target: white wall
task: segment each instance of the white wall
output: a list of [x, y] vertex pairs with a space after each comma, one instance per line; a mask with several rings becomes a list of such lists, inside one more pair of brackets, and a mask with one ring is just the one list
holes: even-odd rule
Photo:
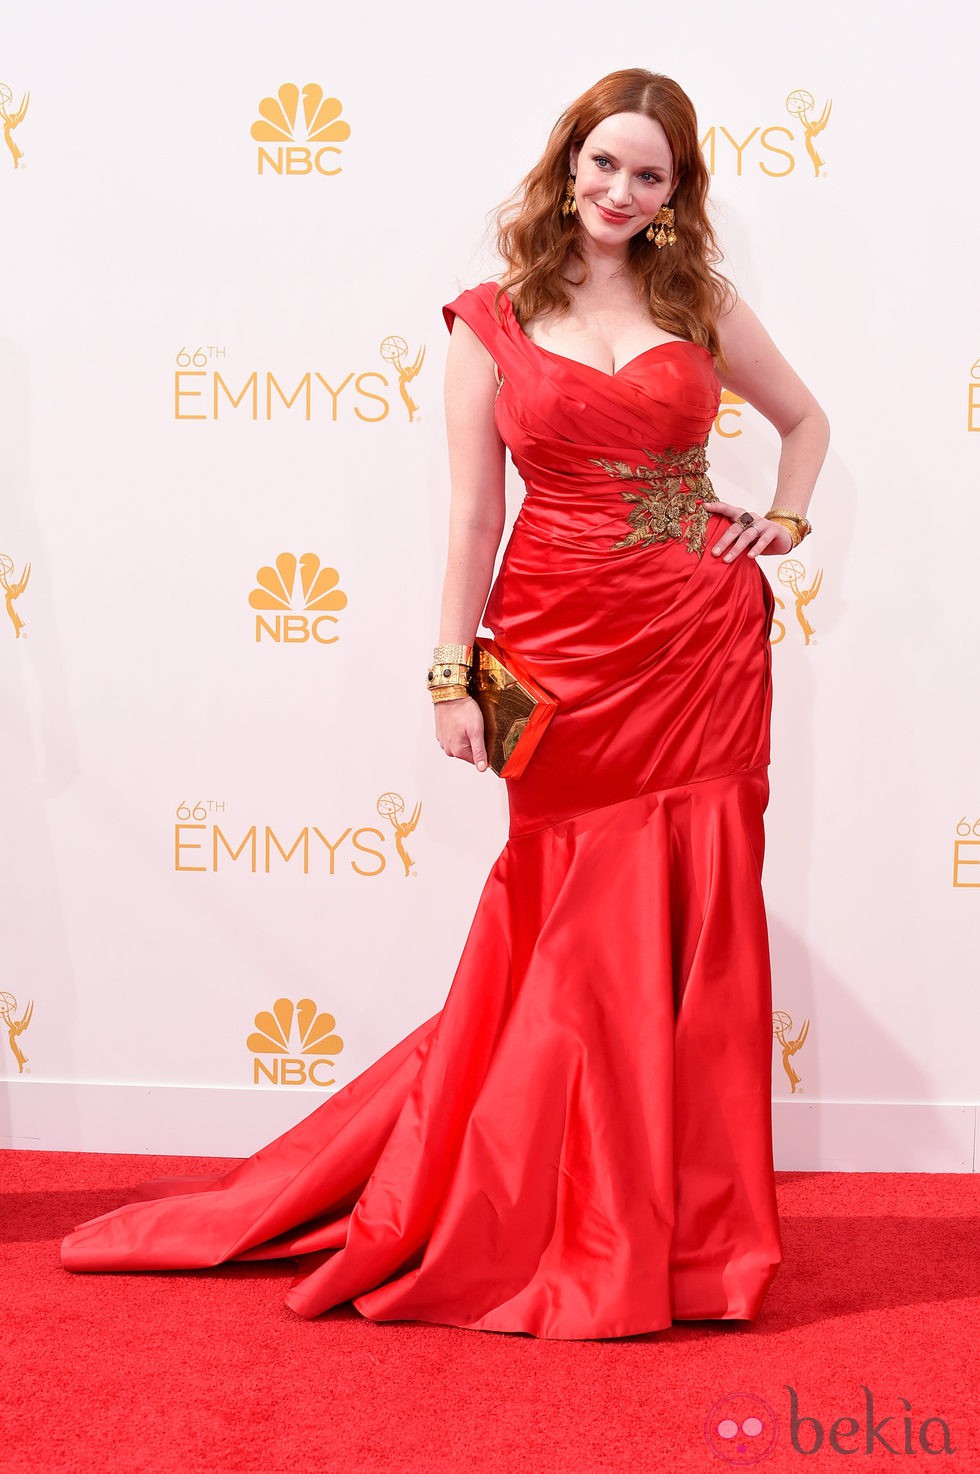
[[[1, 149], [0, 552], [31, 580], [0, 618], [1, 989], [13, 998], [24, 1072], [0, 1030], [0, 1141], [32, 1147], [246, 1154], [307, 1112], [331, 1086], [310, 1084], [295, 1033], [287, 1083], [254, 1082], [253, 1019], [279, 999], [313, 999], [344, 1042], [318, 1076], [342, 1084], [442, 1004], [486, 872], [507, 837], [503, 786], [440, 753], [421, 679], [437, 629], [448, 491], [441, 412], [442, 304], [491, 272], [486, 214], [525, 174], [561, 108], [603, 72], [641, 64], [673, 74], [696, 100], [729, 272], [831, 415], [835, 438], [800, 555], [813, 635], [808, 646], [777, 559], [767, 567], [781, 598], [767, 880], [774, 948], [774, 1001], [791, 1039], [810, 1028], [793, 1060], [798, 1090], [773, 1052], [778, 1166], [972, 1171], [975, 1133], [980, 826], [973, 502], [980, 451], [980, 327], [973, 288], [976, 6], [945, 0], [895, 19], [893, 7], [829, 5], [795, 17], [775, 0], [691, 9], [571, 0], [556, 14], [502, 0], [487, 11], [426, 2], [364, 9], [179, 0], [168, 6], [48, 1], [7, 16], [0, 41], [0, 79], [29, 109]], [[286, 551], [335, 567], [348, 603], [304, 641], [256, 640], [255, 575]], [[339, 98], [350, 138], [311, 144], [306, 174], [301, 105], [290, 175], [258, 170], [257, 107], [290, 80]], [[768, 506], [778, 441], [755, 411], [734, 405], [712, 440], [712, 473], [719, 495]], [[833, 111], [815, 143], [825, 163], [818, 177], [786, 98], [800, 88]], [[421, 810], [406, 876], [378, 798], [392, 791]], [[392, 334], [423, 358], [409, 414], [379, 345]], [[256, 826], [257, 872], [222, 848], [214, 871], [215, 825], [234, 847]], [[308, 830], [310, 866], [263, 851], [267, 826], [286, 848]], [[232, 407], [215, 374], [237, 395], [255, 372], [258, 400]], [[191, 357], [175, 413], [179, 351]], [[968, 832], [953, 872], [957, 822]]]

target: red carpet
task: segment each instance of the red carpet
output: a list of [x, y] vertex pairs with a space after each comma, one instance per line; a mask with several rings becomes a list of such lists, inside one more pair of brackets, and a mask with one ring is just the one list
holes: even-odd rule
[[[123, 1202], [133, 1184], [159, 1175], [216, 1173], [231, 1163], [210, 1160], [66, 1153], [3, 1152], [3, 1414], [0, 1470], [6, 1471], [287, 1474], [460, 1474], [524, 1474], [757, 1469], [920, 1468], [980, 1471], [980, 1419], [977, 1414], [977, 1330], [980, 1319], [980, 1181], [969, 1175], [779, 1173], [784, 1258], [758, 1323], [676, 1325], [671, 1331], [608, 1342], [560, 1342], [405, 1323], [373, 1324], [348, 1306], [307, 1323], [280, 1304], [292, 1273], [288, 1264], [251, 1265], [182, 1274], [73, 1276], [58, 1264], [58, 1240], [70, 1228]], [[759, 1413], [761, 1427], [738, 1440], [715, 1434], [715, 1450], [706, 1442], [705, 1420], [719, 1402], [713, 1422]], [[942, 1448], [942, 1419], [955, 1453], [925, 1454], [919, 1441]]]

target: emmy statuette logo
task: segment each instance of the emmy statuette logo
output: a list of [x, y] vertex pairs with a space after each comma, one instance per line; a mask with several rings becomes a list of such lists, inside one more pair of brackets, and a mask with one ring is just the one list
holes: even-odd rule
[[[318, 83], [307, 83], [300, 89], [295, 83], [283, 83], [276, 96], [263, 98], [258, 107], [259, 117], [251, 126], [251, 138], [261, 145], [275, 145], [274, 151], [260, 145], [257, 154], [257, 172], [261, 175], [267, 170], [280, 176], [312, 175], [330, 176], [341, 173], [339, 145], [350, 137], [350, 126], [341, 118], [342, 104], [336, 97], [325, 97], [323, 88]], [[298, 120], [300, 99], [302, 99], [302, 123]]]
[[[802, 632], [805, 647], [815, 642], [815, 632], [806, 612], [819, 593], [824, 571], [819, 569], [811, 582], [807, 584], [808, 575], [805, 566], [797, 558], [787, 558], [780, 563], [777, 572], [777, 579], [793, 596], [796, 622]], [[782, 620], [774, 618], [771, 639], [773, 645], [780, 643], [786, 637], [787, 629]], [[776, 603], [784, 612], [787, 604], [778, 594], [774, 594]]]
[[290, 999], [279, 998], [271, 1011], [261, 1010], [254, 1017], [254, 1032], [247, 1037], [246, 1046], [253, 1055], [253, 1084], [259, 1085], [263, 1079], [274, 1085], [300, 1085], [309, 1083], [324, 1089], [336, 1083], [332, 1072], [336, 1065], [329, 1056], [338, 1054], [344, 1047], [343, 1039], [334, 1032], [336, 1021], [333, 1015], [319, 1012], [316, 1003], [307, 997], [294, 1004]]
[[[284, 552], [277, 557], [274, 565], [261, 567], [257, 573], [257, 586], [249, 595], [249, 606], [257, 611], [255, 623], [255, 641], [270, 640], [278, 644], [302, 644], [311, 640], [318, 645], [334, 644], [339, 637], [335, 630], [338, 612], [347, 606], [347, 596], [339, 587], [339, 573], [334, 567], [322, 566], [316, 553], [305, 552], [298, 558], [293, 554]], [[297, 570], [299, 574], [299, 587], [295, 586]]]
[[406, 877], [413, 873], [414, 863], [405, 846], [405, 840], [417, 827], [421, 813], [421, 801], [416, 803], [409, 818], [404, 820], [405, 802], [402, 796], [395, 792], [386, 792], [380, 796], [377, 802], [377, 810], [380, 816], [388, 818], [394, 830], [396, 849], [403, 866], [404, 873]]
[[24, 154], [14, 135], [27, 114], [30, 98], [30, 92], [23, 93], [18, 107], [14, 107], [12, 90], [5, 82], [0, 82], [0, 126], [2, 126], [3, 140], [12, 161], [15, 170], [23, 167]]
[[17, 1062], [19, 1074], [30, 1073], [27, 1058], [24, 1054], [19, 1041], [31, 1022], [34, 1006], [33, 1001], [27, 1004], [19, 1018], [17, 1017], [18, 1005], [16, 998], [10, 992], [0, 991], [0, 1016], [7, 1031], [9, 1047]]
[[789, 94], [786, 100], [786, 111], [798, 119], [804, 130], [804, 141], [806, 150], [813, 168], [815, 177], [820, 177], [824, 166], [824, 161], [819, 154], [814, 141], [827, 125], [831, 113], [832, 101], [828, 100], [819, 116], [815, 118], [812, 115], [816, 106], [814, 96], [804, 89], [797, 89]]
[[418, 407], [413, 400], [408, 390], [408, 384], [418, 375], [425, 357], [425, 349], [424, 344], [419, 350], [413, 362], [409, 365], [405, 362], [409, 353], [408, 343], [398, 335], [390, 335], [382, 341], [379, 351], [382, 359], [393, 367], [398, 375], [398, 383], [399, 393], [408, 415], [409, 423], [413, 422], [418, 411]]
[[0, 588], [2, 592], [6, 613], [13, 627], [15, 638], [20, 638], [25, 630], [25, 622], [15, 605], [28, 586], [32, 567], [29, 562], [24, 566], [19, 577], [15, 577], [15, 564], [8, 555], [0, 552]]
[[792, 1059], [803, 1047], [809, 1032], [809, 1020], [805, 1021], [794, 1037], [793, 1032], [794, 1025], [791, 1016], [783, 1011], [774, 1011], [772, 1016], [773, 1022], [773, 1037], [779, 1044], [783, 1068], [790, 1083], [791, 1093], [797, 1093], [798, 1088], [802, 1091], [801, 1078], [793, 1066]]

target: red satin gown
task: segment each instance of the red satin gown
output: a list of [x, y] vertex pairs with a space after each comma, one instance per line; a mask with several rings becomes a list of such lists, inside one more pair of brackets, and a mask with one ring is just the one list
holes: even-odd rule
[[448, 308], [480, 336], [502, 375], [495, 421], [528, 488], [485, 611], [484, 625], [559, 698], [560, 707], [523, 776], [509, 783], [510, 835], [486, 882], [444, 1006], [296, 1126], [218, 1179], [149, 1184], [154, 1195], [84, 1224], [63, 1241], [63, 1263], [74, 1272], [180, 1269], [282, 1257], [297, 1261], [286, 1304], [306, 1318], [348, 1301], [373, 1321], [410, 1320], [550, 1338], [608, 1338], [655, 1331], [683, 1319], [755, 1319], [781, 1259], [771, 1140], [771, 982], [761, 877], [769, 741], [772, 595], [757, 563], [742, 555], [729, 564], [709, 552], [726, 520], [711, 512], [703, 449], [720, 397], [711, 354], [688, 341], [661, 343], [609, 375], [531, 343], [504, 296], [496, 319], [490, 283], [462, 293]]

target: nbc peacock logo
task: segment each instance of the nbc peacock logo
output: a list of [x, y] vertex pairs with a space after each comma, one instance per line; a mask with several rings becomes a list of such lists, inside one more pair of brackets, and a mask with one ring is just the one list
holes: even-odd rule
[[267, 639], [277, 643], [300, 644], [311, 640], [320, 645], [334, 644], [339, 637], [334, 628], [338, 623], [337, 615], [348, 603], [347, 595], [339, 587], [339, 573], [335, 568], [322, 565], [316, 553], [307, 552], [297, 556], [284, 551], [278, 555], [274, 564], [261, 567], [256, 574], [257, 586], [249, 594], [249, 606], [256, 611], [255, 642]]
[[344, 1047], [343, 1039], [334, 1031], [337, 1022], [331, 1014], [319, 1011], [313, 999], [303, 998], [295, 1004], [289, 999], [281, 998], [275, 1002], [271, 1011], [261, 1009], [254, 1017], [254, 1031], [246, 1039], [247, 1048], [253, 1055], [253, 1083], [259, 1085], [263, 1079], [274, 1085], [300, 1085], [309, 1083], [325, 1089], [334, 1083], [334, 1060], [327, 1057], [338, 1054]]
[[[251, 137], [261, 145], [275, 145], [274, 150], [260, 146], [257, 152], [257, 171], [261, 175], [267, 170], [278, 175], [335, 175], [341, 172], [339, 145], [350, 137], [350, 126], [341, 118], [342, 104], [338, 98], [325, 96], [323, 88], [317, 83], [305, 83], [302, 88], [290, 82], [282, 85], [275, 96], [263, 98], [258, 107], [259, 117], [251, 126]], [[302, 121], [299, 117], [299, 106], [302, 98]]]

